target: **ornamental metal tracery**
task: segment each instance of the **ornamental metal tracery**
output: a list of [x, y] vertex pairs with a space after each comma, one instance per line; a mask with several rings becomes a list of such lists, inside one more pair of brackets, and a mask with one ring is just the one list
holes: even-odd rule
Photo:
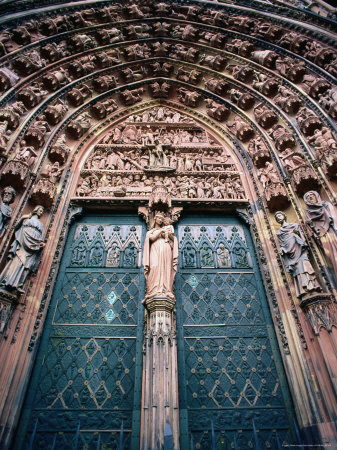
[[[63, 263], [54, 294], [41, 352], [40, 362], [36, 366], [33, 378], [32, 403], [28, 408], [29, 419], [25, 441], [29, 442], [34, 432], [33, 449], [51, 448], [55, 439], [56, 448], [72, 449], [76, 441], [85, 448], [92, 448], [98, 445], [118, 445], [122, 438], [124, 448], [131, 448], [131, 430], [136, 437], [139, 432], [139, 422], [133, 423], [132, 416], [140, 401], [140, 388], [136, 381], [136, 372], [142, 363], [136, 355], [142, 344], [138, 337], [142, 335], [142, 317], [139, 313], [142, 285], [140, 269], [140, 254], [144, 228], [136, 218], [128, 218], [124, 224], [120, 219], [109, 224], [106, 218], [94, 223], [86, 221], [75, 226], [67, 243]], [[76, 431], [79, 426], [82, 431]]]
[[[180, 262], [180, 268], [177, 275], [177, 289], [180, 293], [177, 303], [177, 316], [178, 344], [182, 347], [179, 362], [180, 369], [184, 365], [183, 375], [180, 373], [180, 410], [187, 409], [188, 423], [181, 423], [182, 430], [187, 427], [195, 448], [209, 448], [213, 445], [212, 428], [215, 434], [216, 445], [221, 448], [228, 446], [245, 449], [255, 445], [252, 418], [259, 429], [259, 442], [267, 448], [276, 444], [276, 438], [285, 444], [293, 440], [289, 430], [289, 417], [284, 404], [288, 395], [286, 387], [280, 385], [280, 374], [279, 356], [275, 350], [274, 336], [269, 332], [270, 318], [265, 301], [251, 246], [248, 242], [243, 226], [236, 223], [220, 225], [222, 219], [213, 219], [214, 225], [196, 225], [196, 220], [185, 219], [178, 227]], [[205, 217], [205, 223], [211, 219]]]

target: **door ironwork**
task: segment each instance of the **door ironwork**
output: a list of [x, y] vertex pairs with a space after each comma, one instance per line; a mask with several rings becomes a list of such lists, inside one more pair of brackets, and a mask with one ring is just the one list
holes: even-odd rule
[[53, 295], [42, 340], [24, 408], [15, 448], [24, 448], [32, 444], [31, 449], [116, 448], [119, 444], [126, 448], [138, 448], [139, 442], [141, 387], [143, 313], [139, 306], [144, 294], [143, 273], [141, 267], [141, 252], [145, 227], [137, 216], [113, 216], [87, 217], [72, 226], [70, 231]]
[[180, 415], [181, 423], [181, 448], [219, 449], [234, 448], [240, 449], [277, 447], [278, 442], [288, 443], [293, 441], [289, 423], [293, 424], [292, 407], [272, 323], [248, 230], [235, 217], [184, 217], [178, 224], [179, 256], [179, 265], [176, 282]]

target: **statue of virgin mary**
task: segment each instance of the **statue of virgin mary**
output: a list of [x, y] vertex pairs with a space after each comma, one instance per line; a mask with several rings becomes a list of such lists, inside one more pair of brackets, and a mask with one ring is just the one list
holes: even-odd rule
[[151, 230], [147, 232], [144, 246], [143, 259], [144, 272], [146, 280], [146, 295], [144, 301], [156, 297], [167, 297], [174, 301], [173, 284], [177, 268], [178, 254], [178, 242], [172, 231], [172, 226], [164, 225], [165, 217], [162, 213], [156, 213], [154, 220], [154, 225]]

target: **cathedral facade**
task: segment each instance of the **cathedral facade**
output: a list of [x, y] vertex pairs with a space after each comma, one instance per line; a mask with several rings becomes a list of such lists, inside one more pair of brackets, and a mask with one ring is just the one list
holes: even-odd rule
[[0, 448], [7, 449], [255, 449], [311, 446], [337, 448], [337, 207], [337, 92], [336, 9], [320, 0], [159, 1], [50, 1], [8, 0], [0, 3], [0, 344], [1, 348], [0, 393]]

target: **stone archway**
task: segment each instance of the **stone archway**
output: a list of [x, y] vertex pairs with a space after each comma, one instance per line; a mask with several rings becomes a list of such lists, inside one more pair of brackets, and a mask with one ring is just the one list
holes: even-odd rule
[[[272, 6], [254, 2], [252, 11], [242, 5], [194, 2], [188, 5], [160, 3], [135, 5], [88, 3], [47, 5], [41, 0], [39, 10], [29, 11], [27, 2], [17, 2], [20, 16], [10, 13], [3, 21], [9, 31], [2, 34], [0, 69], [1, 108], [0, 113], [1, 186], [14, 186], [18, 194], [12, 204], [7, 196], [1, 244], [3, 270], [14, 238], [13, 226], [41, 202], [47, 209], [41, 220], [45, 226], [44, 247], [40, 267], [35, 277], [30, 272], [22, 293], [5, 290], [1, 295], [2, 352], [13, 356], [4, 363], [1, 383], [9, 388], [2, 398], [2, 443], [8, 448], [17, 421], [44, 321], [70, 220], [80, 207], [95, 208], [123, 206], [127, 209], [147, 206], [148, 191], [142, 198], [135, 196], [130, 184], [148, 180], [154, 167], [167, 169], [165, 178], [172, 181], [171, 158], [175, 156], [171, 143], [141, 150], [141, 157], [150, 156], [149, 169], [128, 172], [128, 187], [120, 182], [126, 177], [125, 164], [132, 160], [122, 162], [111, 150], [108, 169], [83, 167], [90, 152], [114, 146], [100, 142], [109, 126], [146, 111], [150, 107], [168, 107], [200, 122], [208, 134], [229, 151], [236, 168], [230, 175], [229, 163], [223, 161], [223, 176], [217, 169], [211, 181], [198, 170], [185, 170], [182, 188], [174, 199], [179, 206], [232, 209], [240, 205], [240, 213], [250, 225], [262, 271], [268, 299], [295, 405], [300, 429], [309, 433], [308, 442], [318, 440], [310, 432], [333, 441], [336, 408], [334, 379], [335, 355], [332, 336], [335, 332], [335, 311], [334, 302], [336, 275], [328, 253], [320, 240], [305, 223], [306, 207], [301, 196], [311, 189], [318, 190], [325, 201], [334, 203], [336, 164], [336, 105], [335, 90], [336, 58], [332, 14], [329, 5], [309, 6], [299, 11], [285, 0]], [[291, 274], [287, 274], [276, 236], [277, 226], [272, 214], [277, 209], [286, 210], [289, 221], [302, 223], [302, 231], [310, 249], [309, 256], [320, 283], [322, 294], [309, 302], [297, 297]], [[190, 161], [196, 150], [181, 152], [183, 164], [192, 169], [204, 164], [217, 168], [206, 153], [200, 161]], [[235, 184], [240, 178], [247, 196], [241, 199]], [[196, 182], [207, 199], [200, 201], [193, 186]], [[79, 176], [89, 183], [76, 194]], [[137, 145], [152, 146], [150, 135]], [[94, 165], [103, 163], [97, 153]], [[107, 177], [123, 177], [116, 183]], [[91, 189], [95, 194], [92, 199], [86, 195]], [[321, 17], [311, 11], [320, 11]]]

